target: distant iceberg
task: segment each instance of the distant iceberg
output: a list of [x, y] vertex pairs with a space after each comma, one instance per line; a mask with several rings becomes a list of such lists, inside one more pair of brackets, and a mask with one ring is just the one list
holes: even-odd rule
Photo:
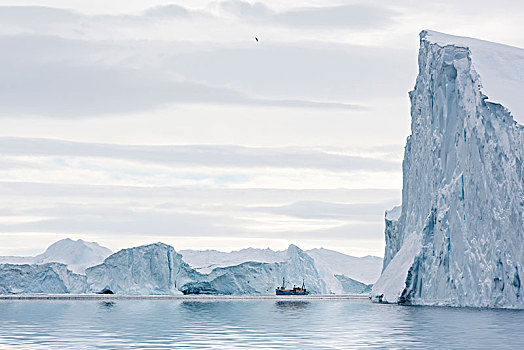
[[[300, 286], [304, 282], [311, 293], [320, 294], [369, 293], [370, 285], [358, 281], [348, 276], [361, 275], [366, 278], [373, 278], [371, 271], [380, 270], [381, 259], [376, 257], [357, 258], [321, 248], [310, 252], [315, 258], [294, 245], [290, 245], [287, 250], [275, 252], [269, 249], [258, 249], [250, 248], [235, 252], [227, 253], [212, 251], [183, 251], [184, 256], [176, 252], [173, 247], [162, 243], [156, 243], [122, 250], [111, 255], [101, 262], [86, 269], [85, 275], [73, 273], [65, 264], [58, 263], [34, 264], [35, 258], [28, 258], [30, 264], [0, 264], [0, 294], [27, 293], [108, 293], [136, 295], [214, 294], [237, 295], [272, 295], [284, 276], [289, 286], [294, 285]], [[52, 245], [46, 252], [48, 256], [71, 257], [70, 247], [78, 251], [78, 244], [71, 244], [72, 240], [62, 240]], [[63, 247], [59, 254], [50, 254], [59, 246]], [[184, 260], [186, 255], [192, 266]], [[17, 260], [8, 256], [9, 260]]]

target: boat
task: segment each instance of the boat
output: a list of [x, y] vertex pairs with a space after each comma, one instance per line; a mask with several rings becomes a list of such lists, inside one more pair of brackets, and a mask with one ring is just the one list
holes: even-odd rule
[[283, 282], [281, 287], [278, 287], [275, 289], [276, 295], [308, 295], [310, 292], [306, 290], [304, 282], [304, 279], [303, 282], [302, 287], [298, 287], [294, 285], [292, 289], [286, 289], [285, 286], [285, 278], [283, 278]]

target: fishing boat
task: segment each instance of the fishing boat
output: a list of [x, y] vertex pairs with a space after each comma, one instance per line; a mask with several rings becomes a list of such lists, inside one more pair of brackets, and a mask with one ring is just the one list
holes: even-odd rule
[[286, 289], [285, 287], [286, 281], [285, 283], [285, 278], [283, 278], [283, 282], [281, 287], [278, 287], [275, 289], [276, 295], [308, 295], [310, 291], [307, 291], [305, 287], [304, 280], [303, 281], [302, 287], [298, 287], [294, 285], [292, 289]]

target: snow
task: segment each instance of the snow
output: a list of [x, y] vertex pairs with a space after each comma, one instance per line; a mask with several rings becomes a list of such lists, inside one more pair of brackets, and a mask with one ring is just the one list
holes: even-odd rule
[[38, 265], [31, 265], [25, 264], [21, 265], [9, 264], [0, 264], [0, 294], [14, 294], [37, 293], [83, 293], [85, 290], [85, 276], [75, 274], [68, 270], [64, 264], [54, 263], [49, 263]]
[[389, 220], [390, 221], [396, 221], [400, 218], [402, 207], [403, 206], [396, 206], [390, 210], [387, 210], [385, 214], [385, 219]]
[[508, 108], [514, 119], [520, 124], [524, 124], [524, 100], [523, 96], [524, 88], [524, 49], [496, 43], [466, 37], [462, 37], [426, 30], [423, 39], [441, 46], [451, 45], [464, 47], [470, 50], [473, 63], [473, 67], [480, 76], [480, 81], [482, 85], [482, 93], [487, 96], [489, 101], [501, 104]]
[[371, 290], [372, 285], [368, 285], [347, 277], [343, 275], [335, 275], [335, 277], [339, 280], [342, 285], [342, 290], [343, 294], [369, 294]]
[[202, 279], [201, 275], [184, 262], [181, 255], [175, 252], [174, 248], [161, 242], [148, 245], [124, 249], [108, 257], [102, 264], [86, 269], [88, 292], [100, 292], [104, 289], [108, 289], [117, 294], [135, 294], [139, 295], [158, 294], [179, 294], [180, 292], [178, 288], [188, 282]]
[[57, 241], [49, 246], [44, 253], [38, 255], [33, 257], [28, 257], [6, 256], [0, 257], [0, 262], [4, 263], [21, 264], [43, 264], [51, 262], [57, 262], [65, 264], [72, 272], [83, 274], [86, 268], [100, 263], [113, 252], [109, 249], [101, 246], [95, 242], [87, 242], [80, 239], [76, 241], [68, 238]]
[[[407, 273], [413, 262], [416, 255], [420, 250], [420, 237], [415, 234], [411, 234], [405, 241], [393, 260], [386, 267], [378, 281], [373, 285], [372, 292], [372, 296], [375, 300], [379, 298], [381, 302], [389, 302], [394, 303], [398, 302], [404, 289], [406, 283]], [[401, 278], [399, 278], [399, 273], [402, 273]]]
[[370, 293], [374, 301], [405, 303], [409, 304], [524, 308], [521, 283], [524, 264], [524, 129], [512, 117], [522, 117], [522, 102], [518, 98], [522, 93], [522, 49], [466, 38], [455, 37], [428, 31], [422, 31], [419, 54], [419, 72], [414, 90], [410, 92], [412, 123], [404, 154], [402, 204], [399, 217], [386, 211], [386, 244], [383, 272]]
[[323, 248], [310, 249], [305, 252], [314, 259], [316, 265], [319, 270], [326, 270], [332, 275], [343, 275], [346, 277], [368, 284], [374, 284], [381, 274], [382, 259], [374, 256], [356, 257], [348, 255], [335, 251]]
[[286, 260], [287, 251], [274, 251], [269, 248], [265, 249], [247, 248], [237, 251], [227, 252], [223, 252], [215, 250], [181, 250], [179, 253], [183, 256], [183, 260], [201, 273], [210, 273], [214, 268], [221, 267], [225, 267], [237, 265], [249, 261], [267, 263], [281, 262]]

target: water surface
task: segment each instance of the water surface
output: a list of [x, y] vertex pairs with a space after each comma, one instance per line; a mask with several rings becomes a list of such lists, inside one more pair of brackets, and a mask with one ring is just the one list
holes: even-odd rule
[[0, 302], [0, 349], [165, 349], [188, 348], [211, 349], [259, 348], [268, 349], [303, 348], [310, 349], [387, 348], [466, 348], [470, 349], [521, 348], [524, 343], [524, 315], [523, 311], [421, 307], [373, 304], [366, 300], [313, 300], [309, 301], [277, 300], [217, 300], [211, 301], [185, 300], [47, 301], [12, 300]]

